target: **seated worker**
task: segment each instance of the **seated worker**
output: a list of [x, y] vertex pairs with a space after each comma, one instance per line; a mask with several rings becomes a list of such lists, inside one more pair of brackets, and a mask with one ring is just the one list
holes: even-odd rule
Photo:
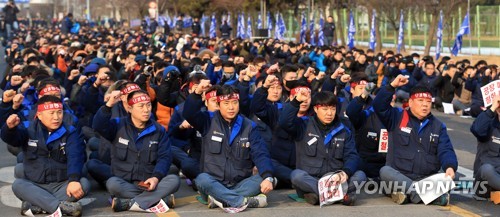
[[108, 101], [100, 108], [93, 121], [93, 128], [104, 137], [112, 142], [111, 151], [111, 167], [113, 176], [107, 180], [106, 185], [109, 192], [113, 197], [112, 208], [115, 212], [125, 211], [129, 210], [151, 212], [166, 212], [167, 210], [151, 209], [164, 206], [166, 202], [171, 208], [173, 203], [173, 193], [177, 191], [180, 185], [180, 178], [175, 175], [167, 175], [171, 162], [172, 156], [169, 144], [167, 142], [167, 134], [165, 129], [151, 118], [151, 102], [147, 93], [141, 89], [128, 94], [127, 100], [129, 116], [111, 119], [111, 110], [115, 104], [120, 102], [121, 91], [113, 91]]
[[[451, 142], [447, 133], [446, 126], [431, 114], [432, 100], [432, 96], [431, 92], [427, 87], [419, 86], [413, 87], [410, 93], [409, 108], [405, 110], [392, 107], [391, 103], [396, 88], [406, 85], [409, 82], [407, 77], [399, 74], [390, 84], [381, 88], [376, 97], [373, 104], [374, 110], [377, 115], [389, 132], [389, 145], [386, 162], [386, 166], [382, 167], [380, 171], [380, 177], [382, 181], [404, 183], [404, 189], [399, 190], [391, 189], [391, 196], [394, 202], [400, 204], [404, 204], [409, 202], [416, 203], [420, 203], [421, 199], [415, 189], [411, 189], [413, 182], [438, 173], [441, 169], [445, 172], [446, 176], [453, 179], [458, 166], [457, 158]], [[445, 206], [449, 204], [449, 193], [446, 193], [434, 200], [432, 204]]]
[[73, 126], [63, 122], [64, 111], [61, 101], [57, 96], [44, 96], [38, 99], [36, 120], [22, 122], [18, 114], [12, 114], [3, 126], [1, 132], [1, 137], [7, 144], [21, 148], [24, 155], [23, 163], [16, 166], [16, 179], [12, 186], [13, 193], [22, 201], [21, 214], [26, 215], [40, 214], [44, 212], [59, 215], [82, 216], [82, 207], [77, 201], [85, 196], [90, 191], [90, 184], [88, 180], [82, 177], [82, 170], [85, 158], [85, 146], [78, 130]]
[[303, 198], [309, 203], [313, 205], [319, 204], [319, 196], [318, 183], [319, 179], [329, 173], [339, 172], [331, 178], [342, 183], [347, 183], [348, 187], [346, 194], [342, 201], [344, 205], [354, 205], [356, 198], [354, 193], [356, 189], [354, 183], [356, 182], [360, 183], [366, 180], [364, 172], [358, 170], [359, 157], [356, 150], [354, 138], [350, 130], [342, 121], [336, 112], [338, 102], [337, 97], [331, 92], [327, 91], [316, 93], [311, 104], [314, 109], [314, 116], [307, 119], [303, 119], [296, 117], [302, 102], [311, 100], [310, 89], [305, 87], [301, 89], [293, 89], [298, 92], [293, 100], [285, 105], [279, 120], [280, 125], [284, 129], [296, 140], [297, 168], [292, 172], [291, 177], [292, 184], [295, 188], [299, 197]]
[[500, 120], [499, 116], [500, 112], [500, 96], [497, 96], [493, 101], [492, 107], [481, 113], [473, 123], [471, 127], [471, 131], [478, 141], [477, 152], [474, 164], [474, 177], [476, 182], [487, 182], [487, 192], [480, 192], [480, 188], [476, 190], [476, 195], [487, 197], [489, 192], [492, 201], [496, 203], [500, 203], [500, 142], [498, 138], [500, 138]]
[[[183, 116], [202, 136], [202, 153], [201, 160], [202, 170], [195, 180], [196, 185], [203, 199], [209, 201], [209, 208], [213, 208], [217, 205], [225, 211], [233, 213], [242, 211], [248, 208], [267, 207], [267, 199], [266, 194], [273, 190], [274, 177], [272, 177], [273, 169], [270, 156], [265, 144], [261, 138], [259, 130], [252, 121], [239, 114], [239, 90], [231, 86], [223, 85], [217, 92], [217, 101], [219, 105], [219, 110], [211, 114], [200, 110], [203, 105], [201, 95], [211, 87], [209, 80], [202, 80], [194, 92], [188, 96], [184, 106]], [[257, 168], [260, 175], [251, 175], [254, 164]]]

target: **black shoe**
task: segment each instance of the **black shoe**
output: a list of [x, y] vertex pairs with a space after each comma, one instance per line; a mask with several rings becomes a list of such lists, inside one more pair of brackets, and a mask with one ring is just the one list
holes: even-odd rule
[[60, 208], [63, 215], [73, 216], [80, 217], [82, 214], [82, 207], [80, 203], [76, 202], [73, 202], [61, 201], [59, 207]]
[[21, 215], [27, 215], [26, 212], [28, 212], [31, 208], [31, 214], [35, 215], [38, 214], [42, 214], [44, 212], [40, 207], [33, 205], [30, 203], [26, 201], [24, 201], [22, 202], [21, 211]]
[[357, 199], [355, 194], [353, 193], [349, 194], [346, 194], [343, 199], [342, 202], [343, 205], [350, 206], [354, 206], [356, 199]]
[[304, 193], [304, 198], [306, 201], [308, 203], [312, 205], [318, 205], [319, 203], [319, 199], [318, 195], [317, 195], [313, 193], [306, 193], [305, 195]]
[[112, 201], [112, 208], [114, 212], [119, 212], [126, 211], [130, 209], [132, 205], [132, 200], [130, 199], [124, 199], [115, 197]]
[[169, 208], [174, 208], [175, 206], [175, 199], [174, 194], [172, 194], [168, 195], [168, 196], [164, 198], [164, 202], [166, 203]]

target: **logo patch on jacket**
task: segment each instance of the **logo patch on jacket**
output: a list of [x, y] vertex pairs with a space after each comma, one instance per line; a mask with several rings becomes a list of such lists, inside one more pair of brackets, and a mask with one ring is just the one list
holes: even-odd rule
[[118, 142], [124, 145], [127, 145], [128, 147], [129, 140], [127, 140], [123, 138], [120, 137]]

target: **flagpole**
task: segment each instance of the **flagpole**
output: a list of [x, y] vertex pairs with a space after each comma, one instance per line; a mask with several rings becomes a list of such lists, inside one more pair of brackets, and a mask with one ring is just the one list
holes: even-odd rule
[[472, 49], [472, 34], [471, 30], [470, 13], [470, 0], [468, 0], [468, 5], [467, 12], [469, 20], [468, 24], [469, 26], [469, 36], [470, 52], [470, 60], [471, 64], [473, 63], [472, 58], [473, 58]]

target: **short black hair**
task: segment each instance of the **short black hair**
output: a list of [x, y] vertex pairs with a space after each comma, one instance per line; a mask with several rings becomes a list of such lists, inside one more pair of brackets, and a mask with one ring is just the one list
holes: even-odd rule
[[316, 93], [312, 99], [313, 99], [311, 105], [314, 106], [318, 105], [335, 106], [337, 105], [338, 101], [337, 97], [331, 92], [329, 91], [322, 91], [317, 93]]
[[429, 65], [434, 65], [432, 66], [436, 67], [435, 63], [433, 61], [429, 61], [425, 63], [425, 67], [427, 67]]
[[216, 95], [218, 96], [222, 96], [232, 94], [239, 94], [239, 90], [236, 88], [230, 85], [224, 85], [222, 86], [217, 90]]
[[427, 87], [425, 86], [420, 85], [413, 87], [410, 92], [410, 96], [415, 94], [418, 93], [428, 93], [432, 95], [432, 94], [431, 90]]
[[62, 103], [61, 99], [55, 96], [49, 95], [44, 95], [46, 96], [42, 96], [39, 100], [38, 98], [37, 105], [37, 106], [40, 105], [47, 103]]
[[354, 73], [352, 77], [351, 78], [350, 82], [353, 83], [351, 82], [356, 82], [356, 83], [363, 80], [368, 82], [369, 80], [368, 76], [363, 72], [359, 72], [361, 73]]
[[37, 87], [37, 91], [38, 93], [44, 88], [47, 86], [52, 86], [60, 88], [60, 84], [59, 81], [51, 77], [49, 77], [40, 81], [38, 86]]

